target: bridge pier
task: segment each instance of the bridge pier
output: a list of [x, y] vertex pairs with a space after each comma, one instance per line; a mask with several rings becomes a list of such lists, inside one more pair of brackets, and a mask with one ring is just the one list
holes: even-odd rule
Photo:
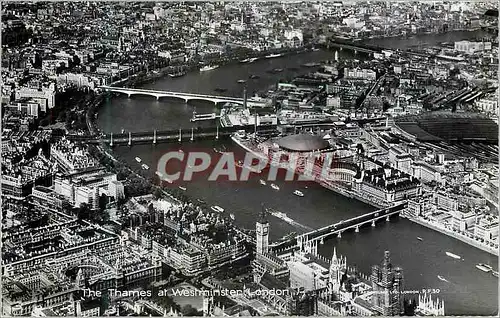
[[324, 238], [322, 237], [320, 241], [320, 244], [323, 245], [324, 243]]
[[372, 220], [371, 226], [374, 227], [376, 226], [375, 220]]
[[355, 231], [355, 233], [359, 233], [359, 226], [356, 226]]
[[340, 234], [343, 232], [339, 231], [337, 237], [340, 238], [341, 238], [342, 235]]
[[357, 50], [354, 50], [354, 51], [355, 56], [358, 52]]
[[155, 96], [157, 101], [159, 101], [160, 96]]
[[389, 222], [390, 221], [390, 217], [388, 214], [386, 217], [386, 222]]
[[128, 95], [128, 99], [129, 97], [130, 99], [131, 95], [130, 93], [126, 94]]

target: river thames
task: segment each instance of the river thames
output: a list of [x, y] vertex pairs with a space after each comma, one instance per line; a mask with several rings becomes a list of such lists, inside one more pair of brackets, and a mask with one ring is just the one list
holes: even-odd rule
[[[381, 222], [374, 228], [362, 228], [359, 233], [346, 233], [340, 238], [332, 238], [319, 247], [319, 253], [329, 258], [335, 245], [338, 253], [346, 256], [348, 265], [355, 266], [363, 273], [370, 274], [372, 265], [381, 263], [384, 250], [390, 250], [393, 264], [403, 267], [406, 290], [439, 289], [438, 297], [445, 300], [445, 311], [447, 315], [496, 315], [498, 307], [498, 279], [475, 268], [476, 263], [486, 263], [498, 269], [497, 257], [442, 234], [413, 223], [406, 219], [395, 218], [388, 222]], [[228, 182], [214, 183], [201, 178], [184, 185], [188, 196], [206, 201], [207, 205], [218, 205], [236, 216], [235, 223], [240, 227], [253, 229], [262, 204], [285, 213], [291, 218], [305, 227], [316, 228], [375, 210], [369, 205], [344, 197], [313, 184], [287, 182], [278, 180], [279, 191], [274, 190], [268, 185], [261, 185], [257, 176], [246, 182]], [[193, 72], [179, 78], [165, 78], [143, 85], [142, 88], [195, 93], [214, 94], [241, 97], [243, 88], [236, 80], [247, 79], [248, 94], [269, 89], [279, 80], [310, 72], [312, 68], [302, 67], [301, 64], [335, 58], [333, 52], [318, 51], [291, 55], [280, 58], [259, 60], [253, 63], [228, 65], [203, 73]], [[194, 127], [190, 120], [195, 106], [198, 113], [210, 113], [216, 111], [213, 104], [199, 101], [186, 104], [177, 100], [163, 99], [157, 101], [154, 97], [122, 95], [112, 99], [99, 110], [98, 125], [103, 132], [140, 131]], [[211, 150], [215, 147], [235, 152], [237, 156], [243, 156], [245, 152], [230, 140], [216, 141], [201, 141], [181, 144], [135, 145], [130, 148], [125, 146], [113, 148], [116, 155], [135, 167], [139, 164], [133, 159], [138, 156], [151, 167], [155, 167], [159, 157], [166, 152], [181, 147], [186, 152], [196, 150]], [[400, 48], [411, 45], [432, 45], [438, 42], [456, 41], [468, 38], [475, 33], [459, 32], [440, 35], [426, 35], [408, 39], [392, 39], [372, 40], [371, 43]], [[271, 227], [271, 240], [275, 240], [292, 231], [300, 233], [305, 228], [292, 226], [285, 222], [272, 216], [268, 216]], [[352, 52], [339, 51], [340, 58], [350, 58], [365, 59], [365, 55], [354, 56]], [[447, 251], [462, 256], [460, 261], [445, 255]], [[275, 68], [284, 68], [283, 73], [273, 74], [265, 72]], [[299, 189], [306, 195], [300, 198], [292, 194], [295, 189]], [[228, 89], [223, 93], [214, 93], [215, 88]], [[211, 122], [197, 122], [196, 125], [215, 125]], [[260, 79], [248, 79], [250, 75], [259, 75]]]

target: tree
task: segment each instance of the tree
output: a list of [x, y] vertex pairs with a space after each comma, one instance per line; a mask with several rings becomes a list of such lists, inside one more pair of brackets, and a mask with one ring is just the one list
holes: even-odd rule
[[200, 316], [200, 314], [198, 310], [194, 308], [189, 304], [183, 306], [181, 310], [182, 315], [185, 316]]

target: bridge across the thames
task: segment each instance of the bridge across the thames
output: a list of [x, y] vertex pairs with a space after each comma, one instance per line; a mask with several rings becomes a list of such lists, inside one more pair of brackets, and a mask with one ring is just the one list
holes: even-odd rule
[[[154, 144], [162, 142], [178, 142], [191, 141], [203, 139], [213, 139], [226, 138], [230, 136], [238, 130], [244, 130], [248, 132], [253, 132], [256, 128], [252, 125], [241, 127], [208, 127], [186, 128], [171, 130], [136, 132], [128, 132], [115, 134], [111, 133], [100, 136], [92, 135], [68, 135], [67, 138], [74, 141], [84, 141], [88, 143], [99, 143], [104, 142], [112, 146], [119, 144], [127, 144], [130, 146], [135, 143], [152, 143]], [[270, 125], [268, 126], [257, 126], [257, 133], [263, 135], [272, 135], [277, 133], [276, 126]]]
[[374, 211], [343, 221], [338, 222], [334, 224], [326, 226], [298, 236], [297, 239], [299, 246], [304, 242], [311, 242], [317, 240], [323, 242], [324, 239], [332, 235], [336, 235], [340, 238], [342, 233], [353, 228], [358, 233], [360, 227], [367, 224], [371, 224], [371, 226], [375, 226], [377, 221], [381, 219], [385, 219], [388, 221], [392, 215], [398, 214], [407, 207], [407, 203], [405, 202], [394, 206]]
[[346, 231], [353, 230], [359, 232], [360, 227], [367, 225], [376, 226], [376, 222], [383, 219], [389, 221], [390, 217], [399, 213], [407, 207], [407, 202], [403, 202], [388, 208], [381, 209], [371, 212], [346, 220], [342, 221], [299, 235], [292, 239], [272, 244], [273, 249], [288, 249], [298, 245], [301, 249], [308, 245], [318, 243], [323, 244], [325, 239], [336, 234], [338, 238]]
[[[127, 94], [129, 97], [133, 95], [146, 95], [156, 97], [157, 100], [162, 97], [175, 98], [181, 99], [185, 102], [192, 100], [200, 100], [209, 101], [215, 103], [215, 104], [229, 102], [229, 103], [242, 104], [244, 103], [244, 98], [239, 98], [213, 95], [199, 94], [179, 92], [167, 91], [150, 90], [146, 89], [140, 89], [119, 87], [103, 86], [97, 87], [108, 92]], [[248, 98], [247, 100], [247, 104], [249, 107], [254, 106], [265, 106], [265, 101], [256, 100]]]

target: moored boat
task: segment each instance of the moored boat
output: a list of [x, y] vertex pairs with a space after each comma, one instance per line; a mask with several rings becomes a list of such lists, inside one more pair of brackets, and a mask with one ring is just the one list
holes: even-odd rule
[[235, 220], [235, 216], [232, 212], [230, 215], [230, 218], [233, 220]]
[[271, 54], [264, 56], [267, 58], [271, 58], [280, 57], [284, 54]]
[[200, 72], [208, 71], [216, 69], [220, 66], [218, 65], [207, 65], [205, 66], [201, 68], [200, 67]]
[[139, 163], [143, 160], [139, 157], [135, 157], [135, 160]]
[[183, 191], [186, 191], [188, 189], [184, 188], [186, 187], [180, 186], [178, 188]]
[[168, 76], [172, 78], [182, 77], [183, 76], [187, 74], [187, 72], [183, 71], [184, 72], [169, 73]]
[[477, 268], [482, 271], [485, 272], [490, 272], [492, 271], [492, 267], [491, 266], [486, 264], [480, 263], [481, 264], [477, 264], [476, 267]]
[[237, 79], [237, 83], [241, 84], [246, 83], [246, 80], [242, 79], [238, 80]]
[[271, 188], [273, 188], [275, 190], [279, 190], [280, 189], [278, 185], [274, 184], [271, 184]]
[[212, 206], [211, 209], [215, 212], [221, 213], [224, 212], [224, 209], [219, 206]]
[[261, 185], [266, 185], [266, 182], [264, 180], [260, 179], [259, 181]]
[[493, 276], [498, 278], [498, 271], [492, 271], [492, 274]]
[[141, 165], [142, 169], [147, 170], [149, 169], [149, 166], [145, 164], [143, 164]]

